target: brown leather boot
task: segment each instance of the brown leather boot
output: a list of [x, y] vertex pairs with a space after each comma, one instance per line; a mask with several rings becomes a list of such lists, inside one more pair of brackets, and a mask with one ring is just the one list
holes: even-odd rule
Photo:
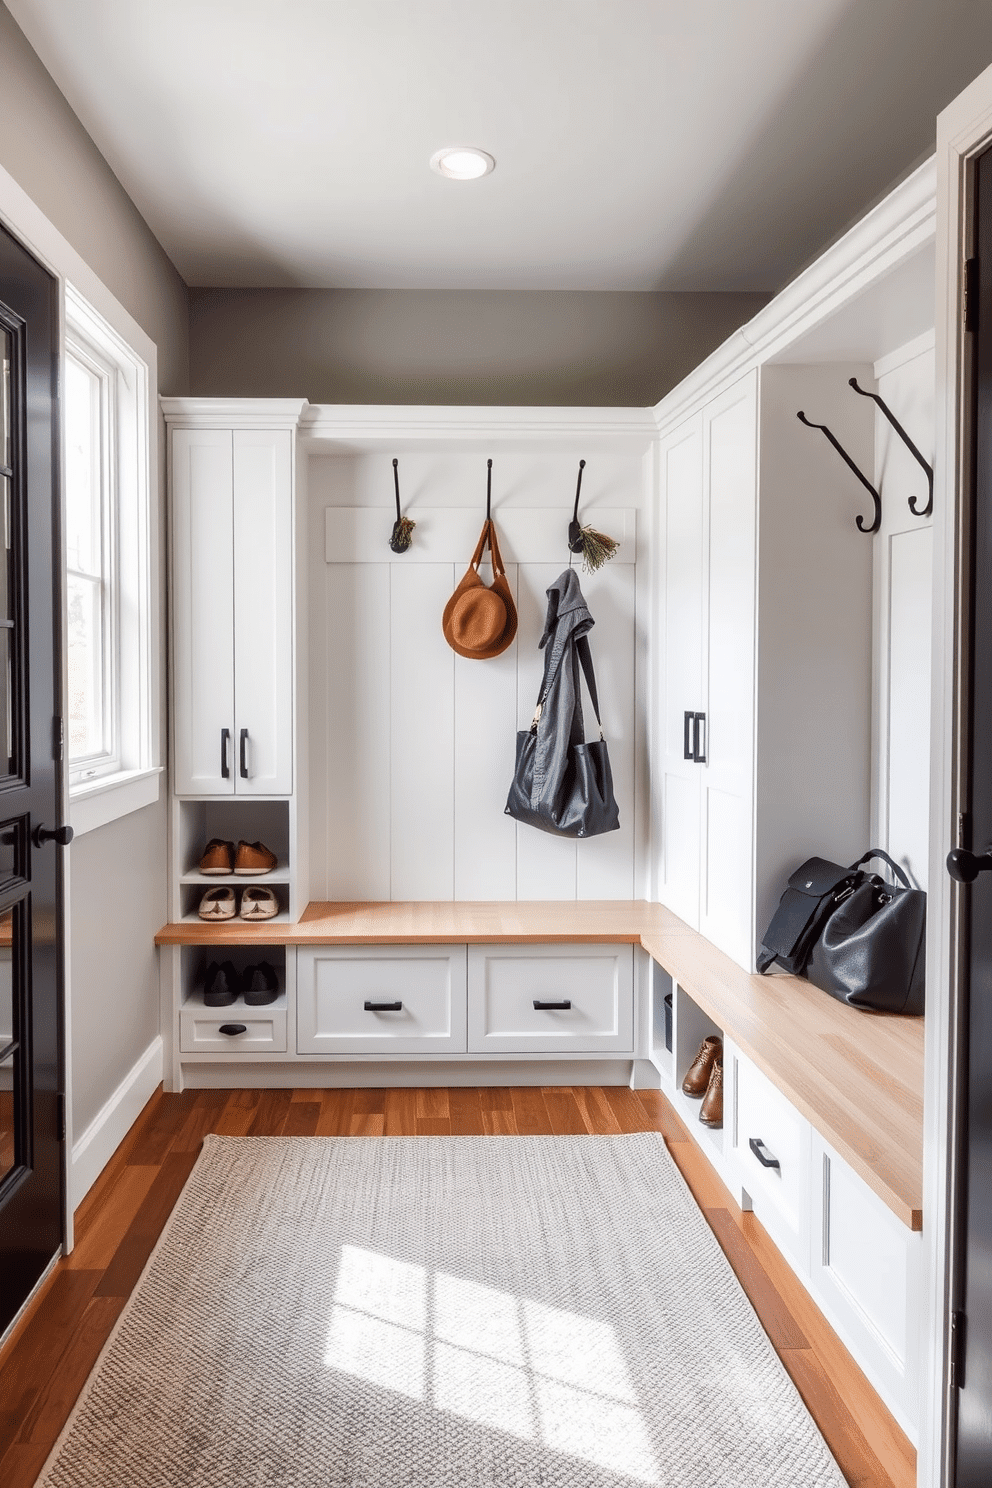
[[699, 1113], [699, 1120], [708, 1127], [719, 1129], [723, 1124], [723, 1065], [721, 1053], [712, 1067], [707, 1088]]
[[704, 1039], [682, 1082], [682, 1092], [693, 1098], [702, 1098], [707, 1090], [711, 1072], [714, 1062], [718, 1057], [722, 1058], [722, 1040], [714, 1035]]

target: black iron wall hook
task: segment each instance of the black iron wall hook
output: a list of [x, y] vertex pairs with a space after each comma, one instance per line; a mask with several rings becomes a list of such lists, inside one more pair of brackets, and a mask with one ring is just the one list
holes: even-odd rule
[[866, 391], [859, 386], [856, 377], [850, 377], [849, 384], [855, 392], [874, 401], [926, 473], [928, 482], [928, 502], [922, 510], [918, 506], [915, 496], [911, 496], [908, 500], [909, 507], [914, 516], [925, 517], [931, 516], [933, 505], [933, 468], [926, 460], [893, 413], [879, 394]]
[[389, 544], [392, 551], [398, 554], [405, 552], [409, 549], [415, 522], [402, 516], [399, 487], [398, 472], [398, 461], [395, 457], [392, 461], [394, 478], [396, 517]]
[[486, 520], [487, 522], [491, 521], [491, 492], [492, 470], [493, 462], [490, 457], [487, 462], [487, 497]]
[[583, 549], [583, 540], [580, 525], [578, 521], [578, 510], [583, 471], [587, 462], [582, 458], [579, 463], [573, 515], [568, 528], [568, 548], [573, 553], [581, 553]]
[[872, 534], [878, 531], [881, 523], [881, 498], [879, 493], [843, 448], [827, 426], [814, 423], [807, 419], [803, 411], [798, 411], [797, 418], [807, 427], [821, 430], [848, 466], [871, 495], [874, 503], [874, 515], [870, 525], [866, 525], [861, 515], [856, 516], [857, 529], [866, 534]]

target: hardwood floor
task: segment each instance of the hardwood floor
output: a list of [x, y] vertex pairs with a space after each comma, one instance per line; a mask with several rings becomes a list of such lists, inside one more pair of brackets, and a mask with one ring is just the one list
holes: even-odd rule
[[45, 1289], [0, 1356], [0, 1483], [5, 1488], [31, 1488], [82, 1386], [136, 1282], [197, 1157], [202, 1137], [209, 1132], [234, 1135], [431, 1135], [616, 1133], [659, 1130], [852, 1488], [910, 1488], [915, 1482], [915, 1451], [751, 1214], [742, 1213], [696, 1148], [679, 1118], [660, 1094], [617, 1087], [351, 1090], [190, 1091], [154, 1097], [76, 1213], [76, 1250], [59, 1263]]

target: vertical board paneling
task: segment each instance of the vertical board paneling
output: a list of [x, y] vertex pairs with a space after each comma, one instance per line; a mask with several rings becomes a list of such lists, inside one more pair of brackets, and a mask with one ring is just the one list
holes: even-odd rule
[[889, 541], [889, 566], [887, 824], [888, 848], [909, 871], [914, 882], [925, 888], [928, 882], [929, 827], [931, 608], [929, 602], [932, 578], [932, 526], [928, 524], [892, 535]]
[[[315, 878], [329, 899], [387, 900], [390, 896], [390, 571], [387, 564], [324, 566], [325, 646], [321, 681], [322, 709], [312, 703], [312, 723], [317, 729], [311, 776], [323, 778], [323, 790], [315, 790], [315, 798], [324, 800], [324, 817], [314, 823]], [[320, 660], [314, 647], [313, 662]]]
[[[538, 649], [547, 609], [546, 590], [563, 570], [560, 564], [520, 564], [518, 584], [518, 673], [517, 728], [524, 729], [529, 726], [539, 694], [543, 674], [544, 652]], [[577, 845], [574, 840], [559, 838], [523, 824], [517, 824], [517, 897], [522, 900], [573, 899], [577, 896]]]
[[441, 628], [442, 613], [456, 581], [456, 569], [449, 563], [390, 567], [390, 633], [389, 680], [391, 704], [391, 899], [451, 900], [454, 894], [454, 653], [446, 643]]
[[[634, 898], [635, 791], [634, 787], [635, 697], [635, 568], [608, 565], [593, 575], [580, 574], [581, 584], [595, 622], [589, 638], [594, 663], [603, 729], [608, 746], [616, 797], [620, 810], [620, 830], [577, 844], [577, 898], [584, 899]], [[598, 738], [595, 716], [583, 685], [583, 713], [587, 741]]]
[[[499, 656], [483, 661], [454, 656], [454, 897], [459, 900], [512, 900], [516, 898], [516, 824], [503, 810], [513, 771], [517, 707], [517, 642]], [[507, 565], [507, 579], [516, 598], [518, 582], [517, 565]], [[489, 582], [489, 571], [483, 568], [483, 577]]]

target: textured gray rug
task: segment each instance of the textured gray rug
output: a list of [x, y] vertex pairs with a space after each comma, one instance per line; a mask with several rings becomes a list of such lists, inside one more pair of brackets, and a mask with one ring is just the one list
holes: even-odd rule
[[461, 1488], [608, 1488], [648, 1484], [687, 1488], [843, 1488], [844, 1481], [657, 1133], [616, 1137], [520, 1138], [209, 1138], [152, 1258], [39, 1481], [51, 1488]]

